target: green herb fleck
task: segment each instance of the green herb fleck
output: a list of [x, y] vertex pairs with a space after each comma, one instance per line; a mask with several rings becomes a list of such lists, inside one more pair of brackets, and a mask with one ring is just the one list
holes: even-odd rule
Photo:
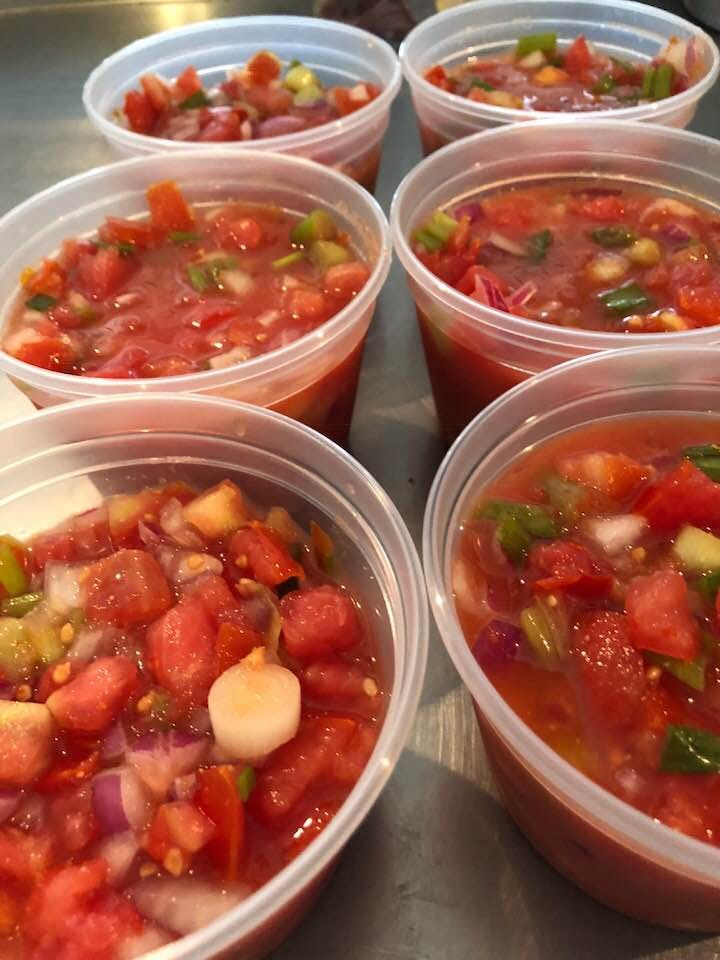
[[43, 294], [36, 294], [26, 301], [25, 305], [28, 309], [44, 312], [48, 310], [58, 302], [57, 298]]

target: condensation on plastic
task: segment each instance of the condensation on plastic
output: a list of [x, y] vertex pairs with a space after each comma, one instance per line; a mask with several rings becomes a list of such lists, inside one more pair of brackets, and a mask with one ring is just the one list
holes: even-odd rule
[[643, 121], [684, 128], [693, 117], [699, 100], [716, 81], [720, 67], [720, 55], [712, 39], [698, 27], [679, 17], [651, 5], [630, 0], [476, 0], [436, 15], [422, 22], [407, 36], [400, 49], [401, 66], [410, 87], [419, 124], [438, 145], [462, 138], [478, 131], [520, 121], [566, 117], [567, 113], [535, 112], [489, 105], [458, 97], [441, 90], [424, 79], [424, 70], [438, 63], [447, 67], [457, 65], [471, 56], [490, 56], [511, 50], [520, 35], [556, 31], [560, 42], [568, 42], [581, 34], [604, 51], [614, 56], [649, 62], [673, 36], [685, 40], [695, 38], [706, 68], [704, 77], [686, 91], [656, 103], [581, 114], [593, 122], [609, 116], [631, 122]]
[[291, 153], [344, 169], [352, 176], [353, 165], [379, 147], [389, 121], [389, 110], [402, 82], [397, 54], [385, 41], [363, 30], [345, 24], [306, 17], [280, 16], [254, 16], [213, 20], [159, 33], [136, 41], [104, 60], [89, 76], [83, 89], [83, 101], [89, 119], [113, 147], [124, 155], [143, 155], [160, 152], [169, 153], [184, 149], [204, 153], [214, 145], [208, 143], [175, 141], [138, 134], [119, 126], [112, 118], [113, 111], [122, 105], [124, 93], [138, 85], [141, 74], [158, 73], [171, 80], [190, 64], [195, 66], [206, 85], [212, 86], [223, 80], [228, 69], [240, 67], [255, 51], [270, 48], [285, 64], [296, 58], [312, 68], [326, 85], [353, 85], [364, 82], [376, 83], [383, 90], [375, 101], [345, 118], [309, 130], [283, 136], [237, 143], [233, 147], [264, 153]]
[[317, 894], [344, 845], [363, 820], [393, 770], [408, 735], [418, 703], [426, 663], [428, 619], [421, 567], [409, 534], [396, 508], [376, 481], [342, 449], [307, 428], [271, 411], [214, 398], [170, 394], [154, 395], [139, 394], [118, 398], [85, 400], [59, 406], [0, 427], [0, 528], [22, 537], [38, 528], [37, 512], [47, 514], [47, 502], [55, 503], [55, 521], [112, 493], [132, 491], [178, 478], [209, 484], [229, 476], [259, 498], [285, 504], [301, 519], [304, 513], [318, 517], [347, 548], [354, 586], [377, 638], [389, 681], [386, 713], [377, 745], [358, 783], [328, 827], [293, 862], [240, 905], [200, 931], [147, 955], [155, 960], [205, 960], [231, 949], [234, 960], [256, 960], [278, 943], [301, 918]]
[[391, 261], [387, 220], [374, 198], [347, 177], [303, 158], [266, 154], [259, 165], [255, 152], [216, 150], [206, 153], [158, 154], [119, 162], [72, 177], [30, 198], [0, 219], [0, 337], [19, 292], [18, 280], [22, 269], [56, 252], [64, 238], [94, 233], [107, 215], [129, 217], [146, 215], [145, 189], [156, 180], [174, 179], [191, 202], [222, 202], [234, 198], [268, 203], [304, 214], [319, 206], [330, 208], [341, 229], [347, 233], [358, 252], [373, 268], [371, 276], [356, 297], [327, 323], [285, 347], [223, 369], [172, 377], [127, 380], [76, 376], [43, 369], [18, 361], [0, 349], [0, 366], [40, 407], [88, 396], [119, 396], [140, 390], [155, 393], [163, 391], [210, 393], [269, 407], [303, 392], [334, 370], [362, 344]]
[[586, 123], [576, 116], [572, 121], [538, 121], [531, 125], [515, 124], [470, 137], [446, 147], [426, 159], [405, 177], [394, 196], [390, 217], [394, 247], [406, 271], [417, 306], [436, 327], [453, 340], [464, 332], [482, 334], [482, 355], [486, 360], [516, 371], [520, 377], [539, 372], [555, 364], [596, 351], [617, 348], [632, 343], [639, 346], [720, 343], [720, 325], [673, 333], [630, 335], [564, 327], [530, 320], [488, 307], [468, 297], [441, 281], [417, 259], [407, 238], [435, 210], [490, 189], [576, 176], [599, 179], [618, 179], [620, 187], [638, 185], [676, 193], [692, 202], [720, 207], [720, 143], [708, 137], [659, 126], [609, 121]]
[[524, 453], [553, 436], [588, 423], [629, 416], [717, 414], [720, 409], [720, 348], [678, 347], [672, 350], [656, 347], [614, 351], [580, 359], [548, 371], [507, 392], [473, 420], [446, 455], [429, 494], [423, 530], [423, 559], [431, 607], [444, 644], [475, 702], [490, 757], [508, 807], [530, 838], [557, 868], [608, 905], [655, 923], [698, 929], [720, 929], [720, 850], [661, 825], [593, 783], [545, 744], [517, 716], [480, 669], [463, 634], [453, 602], [452, 567], [462, 521], [467, 517], [478, 495]]

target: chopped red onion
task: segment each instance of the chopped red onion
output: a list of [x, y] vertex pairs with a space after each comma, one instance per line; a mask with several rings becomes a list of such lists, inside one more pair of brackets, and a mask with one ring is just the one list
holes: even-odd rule
[[92, 780], [92, 792], [93, 810], [101, 830], [105, 835], [123, 832], [129, 830], [140, 831], [146, 827], [150, 816], [150, 801], [144, 785], [137, 773], [129, 766], [103, 771]]
[[193, 549], [202, 549], [203, 541], [199, 535], [184, 519], [182, 503], [175, 498], [171, 498], [162, 508], [160, 512], [159, 521], [162, 531], [179, 545]]
[[684, 227], [676, 223], [669, 223], [662, 226], [660, 233], [662, 237], [674, 247], [679, 248], [688, 245], [693, 239], [693, 235]]
[[83, 627], [76, 634], [72, 644], [67, 653], [67, 659], [72, 660], [78, 660], [89, 661], [101, 656], [113, 654], [116, 640], [120, 635], [118, 630], [113, 627], [99, 627], [95, 628]]
[[191, 800], [197, 789], [197, 774], [193, 772], [174, 779], [170, 792], [172, 800]]
[[152, 877], [140, 881], [131, 888], [130, 893], [139, 912], [145, 917], [180, 935], [186, 935], [204, 927], [231, 908], [239, 904], [250, 892], [250, 888], [235, 886], [230, 890], [223, 890], [213, 883], [190, 877], [172, 878]]
[[503, 295], [497, 286], [486, 277], [480, 276], [476, 278], [476, 288], [474, 298], [479, 300], [484, 303], [493, 308], [507, 312], [509, 311], [508, 305]]
[[0, 789], [0, 823], [2, 823], [15, 813], [19, 805], [22, 798], [22, 794], [19, 790], [5, 789]]
[[204, 737], [200, 737], [180, 731], [170, 731], [144, 736], [129, 747], [126, 753], [127, 763], [134, 769], [145, 784], [156, 797], [164, 798], [176, 778], [193, 771], [203, 761], [209, 746], [209, 741]]
[[161, 545], [162, 541], [161, 535], [144, 521], [139, 521], [138, 526], [138, 533], [140, 538], [144, 545], [150, 548], [155, 548]]
[[296, 133], [306, 128], [307, 124], [306, 120], [300, 117], [287, 115], [285, 116], [278, 116], [269, 118], [259, 123], [257, 130], [257, 138], [266, 138]]
[[127, 736], [124, 728], [121, 722], [117, 721], [110, 729], [103, 739], [101, 747], [101, 752], [103, 761], [108, 764], [117, 762], [123, 758], [127, 747]]
[[480, 202], [468, 202], [457, 207], [453, 212], [453, 217], [458, 220], [465, 218], [469, 219], [470, 223], [475, 223], [484, 217], [484, 212]]
[[481, 631], [473, 646], [473, 653], [478, 663], [482, 666], [514, 659], [522, 641], [522, 632], [518, 626], [507, 622], [495, 619], [490, 621]]
[[493, 230], [488, 238], [488, 242], [500, 250], [515, 256], [526, 256], [528, 248]]
[[169, 544], [160, 544], [154, 551], [156, 557], [169, 581], [176, 586], [180, 586], [205, 574], [212, 574], [221, 575], [223, 571], [223, 565], [221, 560], [211, 554], [178, 548]]
[[68, 564], [57, 562], [50, 562], [45, 566], [43, 591], [45, 601], [53, 611], [64, 615], [74, 608], [83, 608], [88, 587], [87, 578], [81, 576], [88, 567], [83, 564]]
[[524, 305], [532, 299], [538, 291], [538, 287], [531, 281], [528, 281], [509, 295], [507, 302], [510, 307], [518, 307]]
[[102, 840], [98, 846], [97, 854], [105, 860], [108, 866], [108, 880], [113, 885], [119, 886], [124, 882], [132, 866], [139, 851], [139, 843], [133, 831], [125, 831], [120, 833], [109, 836]]

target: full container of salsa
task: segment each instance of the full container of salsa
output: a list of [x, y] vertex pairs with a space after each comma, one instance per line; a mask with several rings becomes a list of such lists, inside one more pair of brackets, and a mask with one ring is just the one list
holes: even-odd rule
[[427, 639], [427, 614], [420, 564], [402, 519], [375, 481], [344, 452], [315, 432], [273, 412], [216, 398], [139, 394], [57, 406], [3, 428], [0, 479], [0, 658], [2, 665], [0, 792], [0, 953], [11, 960], [57, 955], [92, 960], [100, 947], [108, 960], [127, 960], [168, 944], [157, 956], [208, 958], [231, 952], [255, 960], [277, 945], [310, 908], [348, 838], [361, 823], [395, 766], [413, 718], [423, 678]]
[[418, 25], [405, 40], [399, 52], [404, 74], [410, 86], [425, 153], [478, 131], [530, 119], [564, 116], [579, 112], [597, 121], [608, 114], [632, 122], [649, 122], [678, 127], [688, 126], [700, 99], [717, 78], [720, 59], [714, 41], [696, 25], [654, 6], [629, 0], [577, 3], [572, 0], [512, 0], [500, 3], [493, 0], [478, 0], [437, 14]]
[[391, 213], [394, 246], [406, 270], [417, 313], [440, 423], [451, 439], [492, 399], [527, 377], [576, 356], [617, 347], [719, 342], [720, 338], [720, 182], [715, 171], [720, 153], [715, 140], [649, 124], [628, 125], [614, 121], [580, 122], [540, 121], [497, 129], [451, 145], [425, 161], [406, 177], [396, 193]]
[[269, 154], [259, 166], [256, 153], [218, 151], [208, 153], [156, 155], [128, 160], [83, 174], [40, 193], [4, 216], [0, 228], [3, 267], [0, 276], [0, 321], [4, 350], [0, 354], [0, 367], [25, 389], [38, 407], [87, 396], [118, 396], [137, 390], [211, 393], [275, 408], [342, 441], [347, 437], [366, 333], [390, 260], [385, 217], [368, 192], [337, 172], [301, 158]]
[[640, 347], [577, 360], [541, 374], [499, 399], [473, 421], [446, 456], [430, 494], [424, 528], [425, 569], [431, 603], [444, 642], [472, 697], [491, 766], [505, 806], [532, 843], [558, 870], [602, 903], [643, 920], [683, 929], [720, 929], [720, 835], [717, 829], [717, 697], [718, 630], [716, 557], [706, 551], [717, 544], [719, 404], [718, 348], [675, 348]]
[[90, 120], [114, 149], [124, 156], [191, 149], [204, 154], [217, 142], [226, 142], [264, 154], [270, 151], [308, 157], [343, 172], [373, 191], [391, 104], [400, 89], [401, 77], [397, 55], [385, 41], [356, 27], [309, 17], [259, 16], [217, 19], [164, 32], [138, 40], [105, 59], [87, 78], [82, 97]]

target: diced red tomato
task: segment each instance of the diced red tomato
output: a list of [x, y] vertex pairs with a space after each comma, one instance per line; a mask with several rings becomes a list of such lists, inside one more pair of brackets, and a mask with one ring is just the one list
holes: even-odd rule
[[240, 115], [236, 110], [224, 108], [217, 108], [212, 111], [211, 119], [202, 129], [198, 137], [200, 142], [222, 142], [240, 140], [240, 128], [242, 120]]
[[193, 801], [215, 826], [215, 830], [207, 845], [207, 853], [223, 872], [226, 880], [232, 882], [238, 878], [241, 864], [245, 855], [245, 813], [236, 785], [234, 768], [228, 765], [220, 765], [198, 771], [198, 788]]
[[202, 89], [202, 82], [195, 67], [190, 65], [176, 78], [175, 83], [176, 87], [181, 95], [182, 99], [186, 99], [198, 91]]
[[175, 875], [185, 872], [191, 864], [193, 855], [208, 844], [215, 832], [215, 826], [197, 806], [187, 801], [168, 802], [157, 807], [143, 845], [150, 856], [165, 867], [168, 872]]
[[223, 245], [231, 245], [240, 249], [255, 249], [262, 245], [264, 238], [263, 230], [260, 224], [250, 217], [243, 217], [239, 219], [224, 223], [219, 228], [219, 232]]
[[258, 522], [253, 522], [233, 535], [229, 545], [230, 553], [236, 565], [244, 574], [269, 587], [275, 587], [291, 578], [304, 579], [305, 575], [302, 566], [292, 558], [282, 540], [271, 530]]
[[65, 336], [50, 324], [19, 330], [7, 337], [3, 345], [4, 350], [18, 360], [44, 369], [65, 372], [74, 360], [74, 352], [72, 346]]
[[565, 591], [578, 596], [588, 598], [599, 597], [607, 594], [613, 586], [614, 578], [611, 574], [599, 570], [589, 550], [580, 544], [567, 540], [559, 540], [551, 542], [535, 544], [528, 555], [528, 564], [534, 578], [533, 589], [542, 592]]
[[376, 728], [368, 724], [359, 724], [349, 742], [336, 754], [332, 769], [333, 780], [351, 785], [357, 782], [368, 762], [377, 742], [378, 732]]
[[582, 616], [576, 627], [573, 640], [572, 653], [578, 682], [582, 692], [583, 702], [593, 722], [603, 729], [624, 727], [636, 718], [646, 686], [643, 659], [630, 640], [630, 626], [626, 615], [609, 611], [591, 611]]
[[633, 508], [635, 512], [644, 515], [653, 530], [659, 532], [670, 532], [678, 530], [684, 523], [720, 530], [720, 486], [688, 460], [683, 460], [677, 468], [669, 472], [643, 492]]
[[156, 111], [161, 112], [169, 107], [171, 102], [170, 89], [157, 75], [151, 74], [145, 74], [140, 79], [141, 85], [146, 96]]
[[173, 181], [169, 180], [152, 184], [146, 192], [152, 226], [161, 232], [178, 231], [190, 231], [194, 225], [194, 218], [177, 184]]
[[173, 498], [184, 504], [195, 497], [195, 493], [187, 484], [180, 482], [173, 482], [161, 488], [144, 490], [133, 494], [120, 494], [110, 497], [106, 503], [112, 540], [115, 547], [134, 545], [139, 543], [138, 534], [138, 525], [141, 519], [147, 522], [156, 521], [163, 506]]
[[35, 702], [44, 703], [53, 692], [78, 674], [85, 667], [85, 662], [78, 659], [60, 659], [49, 665], [41, 674], [35, 686]]
[[157, 682], [171, 693], [181, 704], [198, 705], [205, 702], [210, 687], [218, 674], [218, 665], [215, 650], [215, 631], [201, 599], [190, 597], [173, 607], [151, 626], [147, 633], [146, 644], [149, 667]]
[[222, 622], [219, 627], [216, 642], [216, 652], [218, 664], [218, 673], [221, 673], [238, 663], [254, 649], [265, 645], [264, 638], [262, 634], [249, 624], [234, 622]]
[[599, 222], [616, 222], [622, 219], [624, 211], [623, 201], [621, 197], [616, 195], [602, 195], [598, 196], [584, 196], [574, 202], [574, 206], [584, 215]]
[[83, 254], [79, 260], [77, 267], [77, 274], [85, 292], [92, 298], [102, 299], [116, 293], [131, 273], [133, 268], [130, 258], [122, 256], [117, 248], [113, 247], [100, 248], [94, 253]]
[[592, 57], [586, 39], [582, 36], [578, 36], [568, 48], [565, 52], [563, 60], [563, 67], [568, 73], [575, 74], [580, 74], [588, 70], [592, 65]]
[[364, 685], [368, 675], [356, 665], [344, 661], [337, 657], [316, 660], [303, 668], [299, 676], [304, 693], [313, 698], [332, 705], [348, 705], [367, 696]]
[[72, 561], [76, 559], [74, 537], [71, 529], [61, 529], [40, 534], [31, 541], [31, 552], [33, 564], [38, 571], [42, 571], [48, 562], [55, 561]]
[[100, 657], [90, 663], [74, 678], [53, 692], [47, 700], [47, 705], [58, 725], [65, 730], [99, 734], [106, 730], [124, 708], [138, 683], [138, 669], [134, 662], [124, 656]]
[[356, 609], [351, 599], [337, 587], [327, 584], [306, 590], [295, 590], [283, 597], [280, 605], [285, 646], [290, 656], [300, 659], [324, 657], [334, 653], [349, 649], [358, 643], [362, 635], [362, 630]]
[[144, 368], [149, 358], [149, 352], [144, 348], [137, 346], [128, 346], [123, 348], [108, 361], [98, 368], [94, 370], [92, 375], [95, 377], [111, 379], [129, 379], [141, 376], [141, 372]]
[[309, 321], [319, 318], [326, 310], [326, 301], [322, 292], [308, 287], [298, 287], [292, 289], [288, 292], [286, 310], [289, 315], [300, 320]]
[[136, 133], [147, 134], [151, 132], [157, 118], [158, 113], [149, 97], [143, 92], [135, 90], [130, 90], [125, 95], [123, 108], [131, 129]]
[[23, 885], [35, 884], [52, 867], [54, 852], [54, 840], [50, 834], [45, 832], [27, 833], [14, 827], [2, 826], [0, 830], [0, 878], [9, 878]]
[[21, 900], [5, 890], [0, 890], [0, 937], [11, 937], [15, 932], [22, 913]]
[[208, 574], [189, 582], [183, 589], [183, 596], [188, 597], [197, 597], [216, 626], [219, 626], [226, 611], [237, 609], [238, 605], [237, 597], [232, 591], [226, 580], [218, 575]]
[[557, 470], [564, 478], [593, 489], [614, 500], [623, 500], [637, 491], [638, 487], [650, 477], [650, 469], [626, 455], [598, 451], [562, 457], [556, 464]]
[[88, 571], [88, 590], [85, 611], [88, 622], [120, 626], [129, 626], [153, 620], [167, 610], [172, 605], [172, 597], [168, 583], [161, 568], [153, 556], [143, 550], [120, 550], [110, 556], [91, 565]]
[[651, 815], [662, 823], [689, 836], [699, 840], [707, 840], [708, 834], [708, 825], [698, 802], [698, 797], [681, 776], [666, 776], [664, 786], [661, 795], [652, 808]]
[[269, 84], [280, 76], [281, 64], [277, 56], [268, 51], [260, 51], [252, 56], [248, 61], [245, 69], [250, 78], [253, 83], [265, 86]]
[[501, 293], [506, 293], [508, 288], [506, 283], [496, 274], [482, 266], [478, 265], [473, 265], [466, 270], [456, 285], [459, 291], [468, 295], [474, 292], [477, 279], [483, 277], [488, 280], [499, 289]]
[[66, 856], [76, 854], [85, 849], [100, 836], [100, 830], [93, 811], [91, 790], [88, 784], [54, 797], [48, 805], [47, 819], [57, 841]]
[[436, 65], [426, 70], [424, 76], [427, 81], [433, 85], [447, 91], [451, 90], [451, 86], [444, 68], [440, 65]]
[[303, 720], [295, 738], [278, 749], [256, 775], [256, 784], [248, 802], [253, 815], [266, 825], [273, 825], [287, 816], [313, 785], [332, 775], [336, 758], [350, 741], [357, 729], [357, 722], [348, 718], [324, 717]]
[[715, 324], [720, 323], [720, 284], [693, 287], [683, 286], [677, 291], [677, 301], [678, 309], [683, 313], [704, 324]]
[[104, 242], [120, 244], [132, 244], [137, 247], [143, 249], [151, 248], [155, 242], [155, 234], [151, 224], [141, 221], [124, 219], [112, 217], [107, 217], [104, 224], [99, 228], [99, 236]]
[[91, 779], [100, 767], [100, 749], [94, 748], [89, 750], [80, 748], [71, 750], [70, 754], [57, 760], [36, 785], [35, 789], [42, 793], [55, 794], [74, 790]]
[[687, 584], [682, 574], [673, 570], [658, 570], [648, 575], [635, 578], [629, 584], [625, 603], [631, 639], [637, 648], [682, 660], [693, 660], [699, 653], [700, 634], [698, 625], [691, 612]]
[[23, 275], [23, 286], [30, 294], [42, 294], [58, 298], [64, 293], [66, 281], [65, 271], [56, 260], [48, 258], [43, 261], [38, 269]]
[[336, 814], [341, 805], [336, 801], [328, 800], [312, 806], [310, 810], [301, 810], [296, 822], [291, 824], [285, 834], [286, 838], [283, 845], [285, 853], [285, 862], [289, 863], [305, 850], [316, 837], [320, 835]]
[[88, 560], [100, 557], [110, 552], [113, 547], [110, 531], [107, 507], [105, 505], [86, 512], [75, 517], [72, 522], [72, 536], [73, 548], [72, 553], [73, 559]]
[[326, 291], [347, 301], [359, 292], [366, 282], [370, 274], [368, 266], [358, 261], [353, 261], [348, 263], [338, 264], [329, 268], [325, 275], [324, 282], [324, 287]]

